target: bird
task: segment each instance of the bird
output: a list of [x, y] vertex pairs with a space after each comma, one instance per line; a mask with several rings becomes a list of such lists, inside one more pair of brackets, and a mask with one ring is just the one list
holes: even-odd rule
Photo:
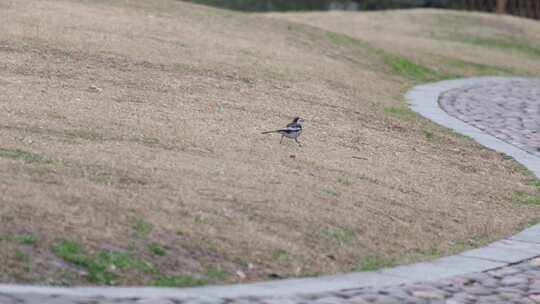
[[285, 128], [275, 130], [271, 131], [262, 132], [262, 134], [274, 133], [278, 133], [282, 135], [280, 142], [281, 145], [284, 136], [285, 137], [286, 137], [294, 139], [296, 143], [300, 146], [301, 146], [301, 144], [298, 140], [298, 138], [302, 132], [302, 125], [301, 123], [305, 121], [303, 119], [299, 117], [295, 117], [292, 121], [291, 123], [287, 124]]

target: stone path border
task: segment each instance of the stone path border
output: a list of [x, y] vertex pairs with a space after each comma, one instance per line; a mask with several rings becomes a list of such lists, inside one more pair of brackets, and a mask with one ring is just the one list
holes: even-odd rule
[[[485, 247], [468, 251], [452, 256], [440, 258], [433, 261], [395, 267], [372, 272], [361, 272], [315, 278], [291, 279], [258, 283], [190, 288], [121, 287], [117, 288], [107, 287], [83, 287], [65, 288], [13, 285], [0, 285], [0, 301], [2, 295], [33, 294], [39, 299], [40, 295], [55, 295], [59, 298], [88, 297], [98, 297], [102, 299], [163, 299], [194, 300], [198, 303], [211, 302], [217, 298], [282, 297], [293, 297], [304, 294], [318, 294], [335, 292], [362, 287], [380, 287], [407, 283], [435, 281], [455, 276], [496, 269], [540, 256], [540, 223], [506, 239], [495, 242]], [[536, 176], [540, 177], [540, 159], [489, 135], [450, 116], [440, 109], [438, 103], [439, 95], [448, 90], [470, 86], [485, 85], [493, 81], [503, 81], [517, 78], [483, 77], [444, 81], [415, 87], [407, 93], [406, 98], [412, 109], [431, 120], [465, 135], [469, 136], [488, 147], [512, 156], [532, 171]]]

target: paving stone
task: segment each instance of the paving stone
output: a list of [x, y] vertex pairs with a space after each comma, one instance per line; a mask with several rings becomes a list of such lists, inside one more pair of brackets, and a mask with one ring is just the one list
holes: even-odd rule
[[433, 263], [438, 266], [449, 268], [456, 268], [462, 270], [464, 273], [477, 272], [504, 266], [507, 264], [501, 262], [489, 261], [484, 259], [480, 259], [473, 257], [468, 257], [457, 255], [445, 257], [434, 260]]
[[487, 303], [491, 304], [500, 303], [508, 303], [508, 301], [499, 297], [498, 295], [487, 295], [489, 296], [485, 296], [478, 299], [477, 303]]
[[387, 287], [379, 289], [375, 289], [374, 292], [375, 292], [382, 295], [390, 295], [395, 298], [400, 299], [406, 299], [411, 297], [410, 293], [401, 286], [390, 286], [392, 287]]
[[460, 254], [460, 256], [473, 257], [494, 261], [509, 263], [515, 263], [532, 257], [532, 253], [527, 251], [523, 251], [514, 249], [507, 248], [487, 247], [471, 250], [470, 250]]
[[473, 283], [483, 282], [489, 280], [494, 280], [486, 273], [471, 273], [458, 277], [454, 278], [454, 281], [459, 284], [465, 285], [469, 285]]
[[367, 301], [371, 303], [372, 302], [380, 298], [384, 298], [385, 296], [369, 291], [357, 296], [358, 297], [360, 297]]
[[471, 304], [476, 302], [477, 298], [475, 295], [468, 294], [464, 292], [460, 293], [457, 293], [452, 295], [451, 298], [447, 299], [447, 304], [450, 300], [450, 302], [456, 302], [462, 304]]
[[540, 257], [533, 259], [530, 261], [530, 265], [531, 265], [535, 267], [540, 267]]
[[503, 267], [505, 268], [495, 269], [497, 270], [487, 271], [486, 273], [497, 278], [501, 278], [507, 276], [509, 276], [522, 272], [522, 270], [516, 267]]
[[491, 247], [508, 248], [521, 251], [530, 252], [531, 254], [531, 258], [536, 256], [540, 250], [540, 244], [536, 243], [530, 242], [517, 241], [508, 239], [504, 239], [490, 244], [489, 246]]
[[320, 298], [314, 301], [312, 301], [312, 303], [317, 304], [346, 304], [347, 302], [347, 300], [343, 298], [339, 297], [331, 296], [330, 297], [326, 297]]
[[[45, 304], [45, 303], [49, 304], [54, 303], [54, 301], [58, 300], [58, 297], [45, 294], [46, 295], [40, 294], [18, 294], [14, 297], [24, 303], [41, 303]], [[66, 301], [63, 299], [67, 299], [70, 297], [63, 297], [59, 299], [61, 300], [59, 301]]]
[[369, 302], [361, 297], [362, 296], [355, 296], [350, 298], [349, 298], [347, 303], [352, 304], [368, 304], [371, 302]]
[[487, 288], [480, 285], [476, 285], [474, 286], [468, 287], [464, 289], [464, 292], [470, 295], [477, 296], [484, 296], [489, 295], [493, 293], [493, 289]]
[[[179, 301], [182, 304], [221, 304], [226, 302], [222, 299], [215, 299], [211, 300], [207, 299], [189, 298], [191, 299], [183, 299]], [[234, 301], [238, 301], [239, 302], [233, 302], [237, 304], [258, 303], [255, 301], [250, 301], [246, 302], [246, 299], [238, 298], [240, 299], [234, 299]]]
[[421, 290], [417, 291], [413, 291], [412, 294], [413, 297], [418, 297], [418, 298], [434, 300], [437, 299], [444, 299], [445, 297], [445, 293], [441, 292], [433, 291], [424, 291]]
[[424, 281], [440, 279], [466, 273], [466, 272], [461, 269], [457, 268], [440, 266], [434, 264], [428, 263], [416, 263], [416, 264], [394, 267], [395, 268], [384, 269], [380, 272], [383, 274], [392, 275], [422, 281]]
[[528, 296], [528, 298], [536, 302], [536, 303], [540, 303], [540, 294], [532, 294]]
[[140, 300], [136, 300], [135, 304], [175, 304], [172, 300], [168, 299], [138, 299]]
[[399, 300], [388, 296], [384, 296], [380, 295], [379, 296], [374, 298], [371, 302], [371, 303], [376, 304], [401, 304], [403, 303]]
[[507, 276], [509, 277], [504, 277], [501, 281], [501, 285], [508, 286], [520, 285], [529, 283], [528, 282], [528, 280], [526, 277], [518, 276]]
[[17, 300], [11, 296], [4, 295], [0, 294], [0, 304], [16, 304], [17, 302]]
[[509, 302], [516, 301], [518, 301], [524, 298], [525, 298], [525, 296], [521, 294], [512, 293], [502, 292], [504, 293], [500, 293], [499, 296], [500, 298], [505, 300]]
[[443, 290], [447, 292], [452, 294], [457, 293], [463, 291], [463, 288], [461, 286], [453, 285], [451, 286], [447, 286], [440, 288]]
[[363, 294], [365, 293], [367, 289], [365, 288], [359, 288], [355, 289], [350, 289], [338, 291], [330, 293], [330, 294], [334, 295], [338, 295], [345, 298], [351, 298], [361, 294]]
[[502, 294], [503, 293], [516, 294], [521, 296], [525, 295], [528, 289], [528, 285], [524, 285], [520, 286], [518, 285], [514, 285], [516, 286], [504, 286], [493, 289]]
[[[260, 302], [263, 304], [295, 304], [300, 303], [300, 300], [299, 299], [291, 298], [273, 298], [271, 299], [265, 299]], [[248, 303], [252, 303], [255, 301], [250, 301], [252, 302], [246, 302]]]

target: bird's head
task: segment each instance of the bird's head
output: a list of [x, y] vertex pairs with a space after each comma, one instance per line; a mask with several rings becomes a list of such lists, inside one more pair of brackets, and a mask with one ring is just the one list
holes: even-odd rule
[[295, 117], [292, 122], [295, 123], [300, 123], [304, 122], [304, 119], [303, 119], [299, 117]]

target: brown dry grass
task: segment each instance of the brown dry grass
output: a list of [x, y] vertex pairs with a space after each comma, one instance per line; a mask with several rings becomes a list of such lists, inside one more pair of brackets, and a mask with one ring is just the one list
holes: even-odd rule
[[[476, 246], [512, 233], [538, 219], [540, 206], [517, 203], [515, 192], [537, 194], [530, 175], [514, 162], [408, 112], [402, 96], [416, 82], [453, 76], [492, 73], [538, 74], [540, 62], [531, 52], [462, 41], [479, 36], [492, 39], [506, 39], [508, 34], [528, 42], [540, 41], [540, 24], [516, 18], [436, 11], [250, 15], [218, 10], [170, 0], [142, 1], [26, 1], [0, 1], [0, 282], [89, 284], [86, 271], [53, 255], [50, 246], [63, 239], [79, 242], [87, 254], [105, 250], [123, 252], [154, 265], [152, 273], [110, 268], [117, 275], [112, 284], [151, 284], [154, 279], [182, 274], [217, 282], [265, 280], [270, 277], [331, 273], [422, 260]], [[296, 114], [307, 118], [302, 149], [289, 140], [280, 146], [278, 137], [262, 136], [259, 132], [283, 125]], [[388, 58], [407, 58], [434, 71], [426, 76], [395, 73]], [[147, 246], [156, 242], [166, 249], [166, 256], [155, 255]], [[38, 238], [34, 242], [24, 242], [24, 234]], [[247, 278], [235, 274], [240, 270]]]

